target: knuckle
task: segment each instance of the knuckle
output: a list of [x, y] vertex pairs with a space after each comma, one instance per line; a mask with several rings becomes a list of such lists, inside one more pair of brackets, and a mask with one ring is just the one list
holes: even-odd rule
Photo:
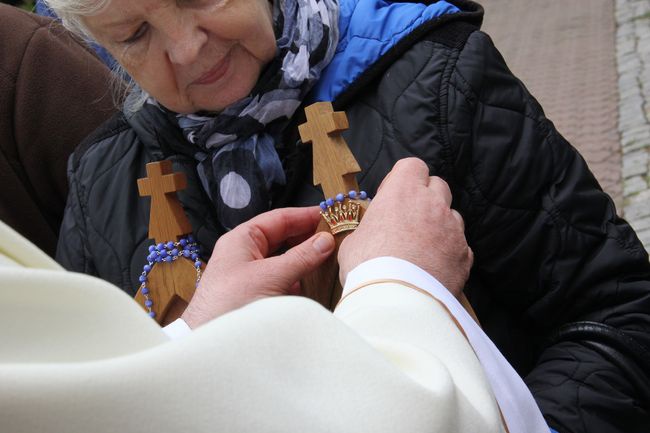
[[265, 246], [267, 242], [266, 237], [264, 233], [258, 226], [254, 225], [246, 225], [245, 232], [246, 237], [252, 241], [254, 245], [261, 249]]
[[317, 261], [313, 254], [308, 253], [306, 248], [302, 248], [296, 247], [284, 253], [285, 257], [294, 265], [301, 268], [306, 268], [311, 266]]
[[453, 209], [451, 209], [451, 214], [454, 219], [459, 226], [460, 226], [461, 230], [465, 231], [464, 230], [465, 225], [464, 220], [461, 214], [457, 211]]
[[401, 159], [395, 164], [394, 168], [399, 168], [399, 170], [419, 172], [425, 171], [425, 169], [428, 174], [428, 167], [425, 162], [418, 158], [414, 157], [410, 157]]
[[448, 184], [445, 180], [438, 176], [431, 176], [430, 179], [430, 185], [434, 187], [434, 189], [435, 189], [442, 193], [446, 193], [451, 194], [451, 192]]
[[227, 254], [230, 249], [230, 246], [236, 244], [236, 234], [229, 232], [219, 237], [213, 249], [213, 253], [212, 257], [219, 256], [223, 254]]

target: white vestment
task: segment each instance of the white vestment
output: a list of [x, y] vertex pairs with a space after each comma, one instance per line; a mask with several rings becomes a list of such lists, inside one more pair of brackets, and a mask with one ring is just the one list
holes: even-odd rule
[[471, 345], [442, 302], [398, 282], [377, 282], [355, 291], [344, 299], [334, 315], [307, 298], [279, 297], [257, 301], [206, 324], [182, 339], [171, 341], [128, 295], [106, 282], [84, 275], [67, 272], [5, 225], [0, 222], [0, 433], [219, 432], [311, 432], [392, 432], [489, 433], [505, 431], [492, 388]]

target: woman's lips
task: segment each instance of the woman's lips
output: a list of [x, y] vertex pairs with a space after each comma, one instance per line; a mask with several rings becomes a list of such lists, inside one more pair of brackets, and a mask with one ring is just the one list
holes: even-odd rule
[[223, 77], [226, 73], [230, 65], [230, 51], [226, 56], [210, 70], [197, 79], [191, 84], [200, 85], [204, 85], [211, 84], [217, 81]]

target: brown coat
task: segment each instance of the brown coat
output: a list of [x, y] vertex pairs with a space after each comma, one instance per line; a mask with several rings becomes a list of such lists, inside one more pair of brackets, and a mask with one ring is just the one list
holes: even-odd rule
[[83, 138], [115, 112], [109, 87], [110, 71], [91, 51], [52, 20], [32, 14], [8, 5], [0, 4], [0, 218], [53, 257], [67, 195], [66, 165], [68, 157]]

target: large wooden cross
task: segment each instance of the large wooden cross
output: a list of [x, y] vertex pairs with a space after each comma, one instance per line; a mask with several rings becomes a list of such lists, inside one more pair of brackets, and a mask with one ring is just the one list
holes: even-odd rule
[[[157, 243], [166, 243], [170, 241], [176, 241], [183, 236], [192, 233], [192, 228], [176, 195], [176, 191], [186, 188], [187, 182], [184, 173], [173, 173], [171, 161], [166, 160], [147, 164], [146, 169], [148, 178], [137, 179], [140, 196], [151, 196], [149, 230], [149, 237]], [[147, 286], [149, 290], [149, 297], [153, 302], [152, 310], [155, 314], [155, 318], [161, 325], [165, 325], [177, 319], [182, 313], [191, 299], [195, 290], [197, 273], [191, 260], [184, 258], [180, 258], [168, 263], [156, 263], [149, 274]], [[145, 298], [139, 289], [134, 299], [144, 306]]]
[[[344, 112], [334, 112], [330, 102], [317, 102], [305, 108], [307, 122], [298, 127], [302, 142], [306, 144], [311, 143], [313, 148], [313, 182], [316, 186], [320, 185], [326, 198], [332, 198], [340, 193], [347, 194], [350, 190], [360, 191], [355, 176], [361, 169], [341, 134], [345, 130], [349, 127], [348, 120]], [[350, 232], [346, 231], [335, 235], [336, 245], [336, 250], [330, 257], [318, 270], [302, 280], [301, 285], [304, 294], [322, 304], [327, 308], [333, 309], [340, 298], [342, 290], [338, 276], [337, 252], [341, 243]], [[317, 231], [330, 231], [328, 224], [323, 220], [319, 224]], [[367, 205], [367, 201], [359, 201], [361, 208], [361, 217]]]

